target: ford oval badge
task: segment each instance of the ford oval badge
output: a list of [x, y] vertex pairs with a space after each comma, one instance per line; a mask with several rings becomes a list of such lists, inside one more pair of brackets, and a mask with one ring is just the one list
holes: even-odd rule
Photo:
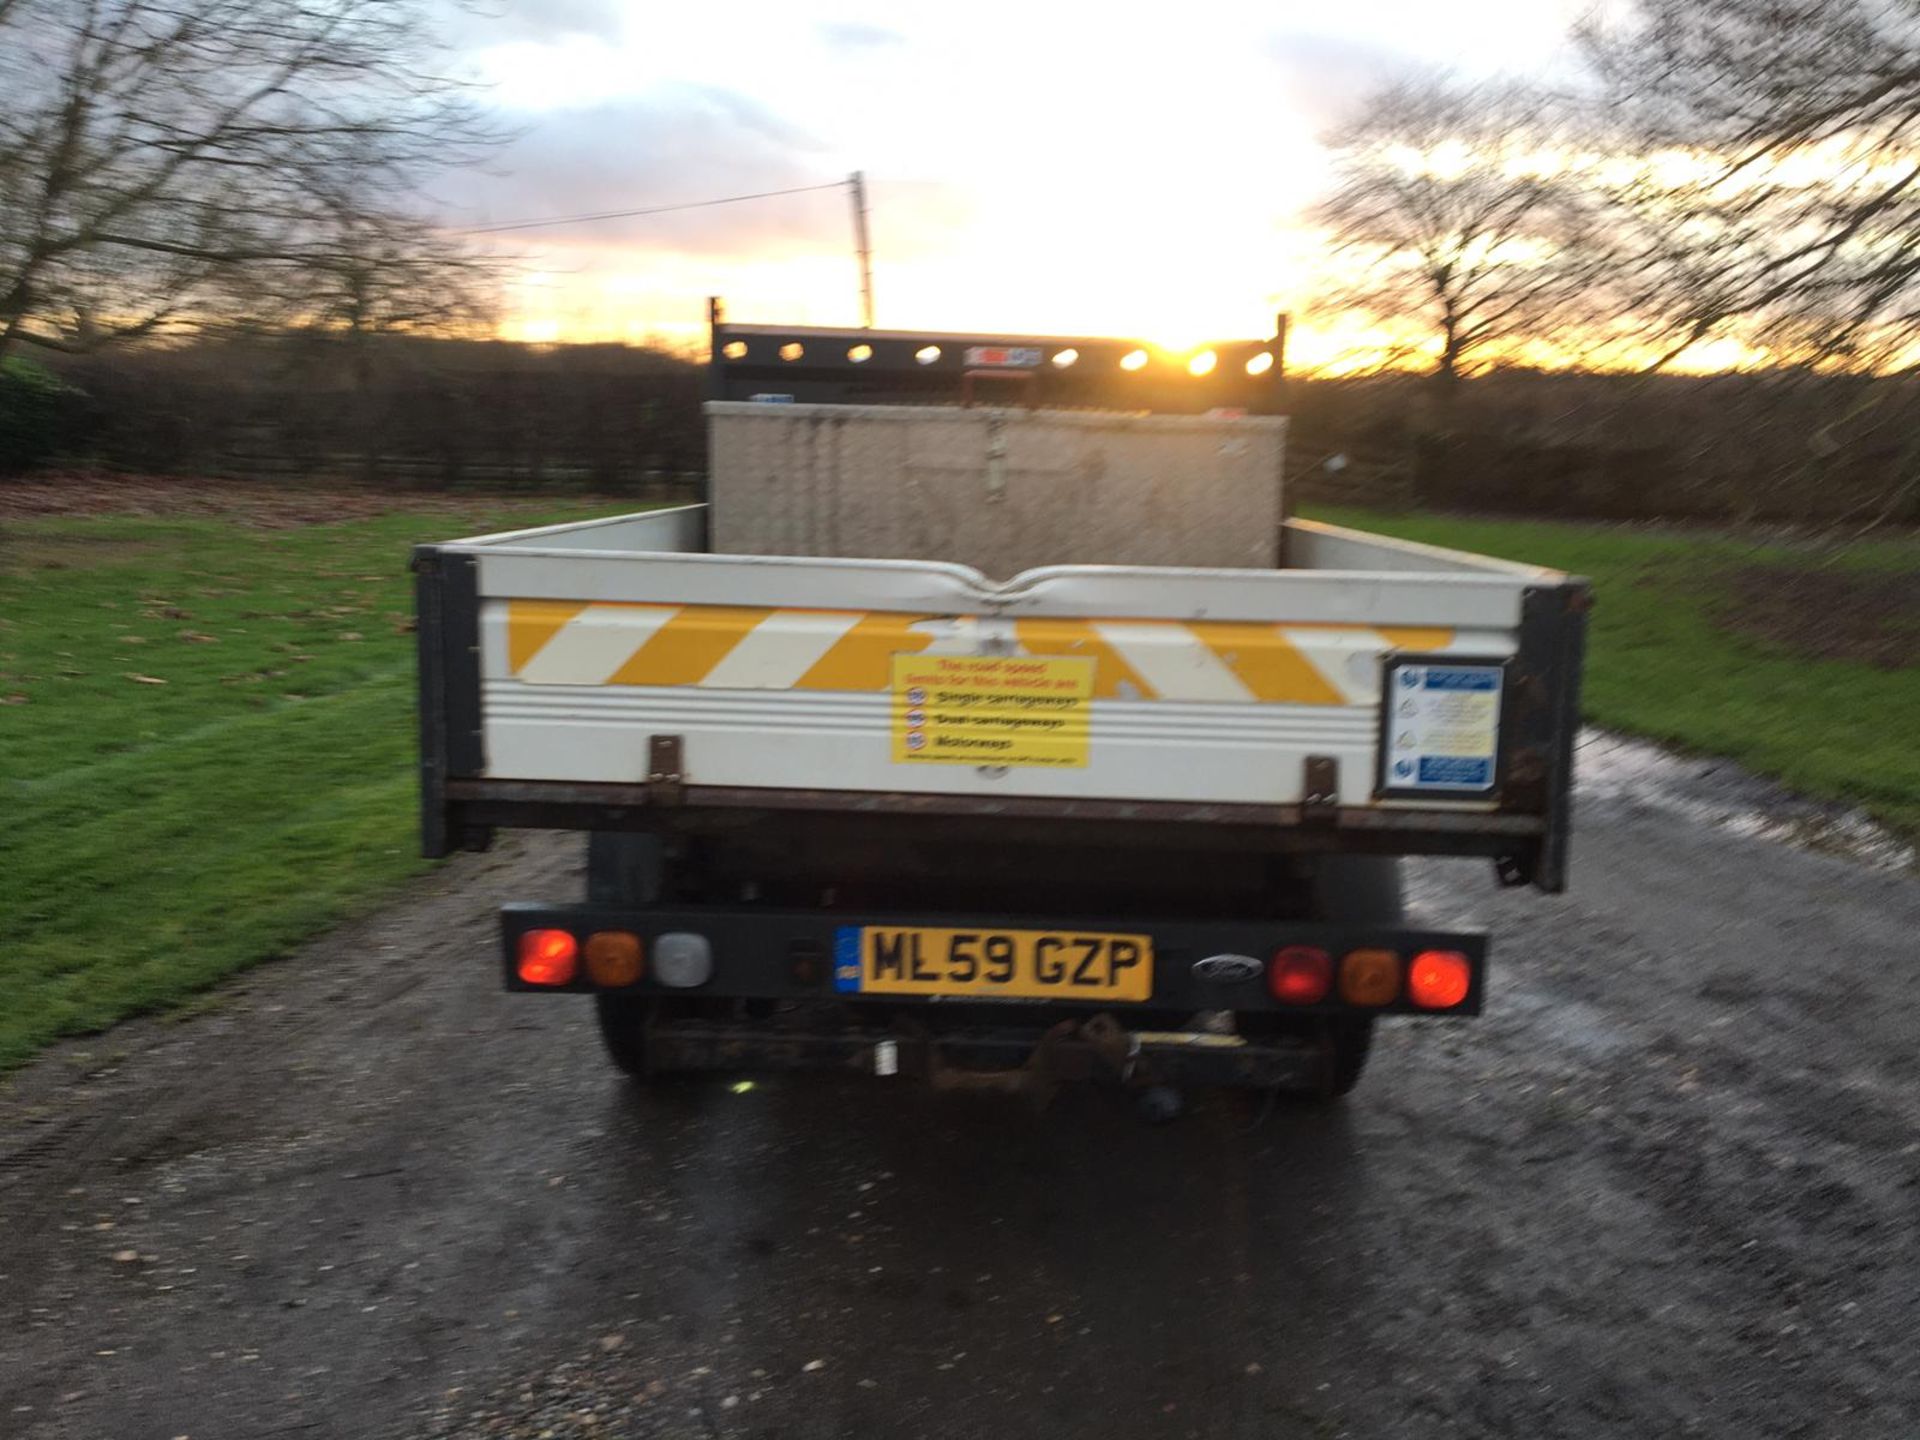
[[1257, 978], [1265, 970], [1262, 962], [1253, 957], [1235, 954], [1221, 954], [1204, 958], [1194, 963], [1192, 968], [1196, 977], [1202, 980], [1219, 983], [1241, 982]]

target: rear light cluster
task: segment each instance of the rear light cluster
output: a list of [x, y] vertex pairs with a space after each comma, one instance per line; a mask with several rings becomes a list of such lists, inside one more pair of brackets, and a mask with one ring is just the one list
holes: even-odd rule
[[558, 929], [536, 929], [523, 932], [518, 939], [517, 973], [522, 983], [549, 988], [570, 985], [580, 973], [583, 958], [586, 977], [599, 987], [618, 988], [633, 985], [644, 975], [643, 948], [639, 936], [627, 931], [597, 931], [588, 935], [583, 944], [572, 932]]
[[712, 981], [715, 966], [711, 944], [705, 936], [687, 932], [660, 933], [652, 940], [651, 954], [639, 935], [627, 930], [599, 930], [581, 935], [566, 929], [538, 928], [519, 933], [515, 955], [515, 971], [522, 984], [550, 989], [568, 987], [583, 978], [599, 990], [631, 987], [645, 978], [660, 986], [676, 989], [696, 988]]
[[1340, 999], [1353, 1006], [1384, 1007], [1404, 996], [1415, 1008], [1438, 1011], [1454, 1009], [1466, 1001], [1472, 989], [1472, 963], [1464, 953], [1447, 950], [1422, 950], [1404, 961], [1396, 950], [1359, 948], [1345, 953], [1336, 965], [1332, 953], [1317, 946], [1291, 945], [1276, 951], [1267, 971], [1270, 994], [1282, 1004], [1306, 1006], [1324, 1003], [1337, 989]]

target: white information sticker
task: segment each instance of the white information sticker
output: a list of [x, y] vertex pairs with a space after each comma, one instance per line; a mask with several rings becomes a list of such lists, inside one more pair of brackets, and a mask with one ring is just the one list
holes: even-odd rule
[[1386, 746], [1383, 788], [1389, 791], [1490, 792], [1494, 787], [1504, 671], [1498, 664], [1458, 664], [1410, 660], [1390, 667], [1382, 720]]

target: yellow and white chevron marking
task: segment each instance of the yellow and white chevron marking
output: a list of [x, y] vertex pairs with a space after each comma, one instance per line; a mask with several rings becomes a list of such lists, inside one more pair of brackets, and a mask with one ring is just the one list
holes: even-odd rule
[[1095, 660], [1093, 698], [1236, 703], [1270, 702], [1338, 706], [1372, 703], [1377, 697], [1378, 657], [1387, 651], [1443, 651], [1455, 638], [1450, 628], [1109, 619], [997, 619], [781, 608], [514, 600], [507, 602], [507, 655], [512, 676], [526, 684], [589, 686], [627, 685], [763, 690], [888, 691], [894, 655], [1010, 653]]

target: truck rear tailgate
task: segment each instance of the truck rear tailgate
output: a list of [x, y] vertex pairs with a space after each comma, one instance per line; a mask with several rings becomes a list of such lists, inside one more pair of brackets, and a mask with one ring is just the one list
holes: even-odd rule
[[[692, 508], [425, 548], [421, 553], [423, 756], [443, 850], [460, 839], [459, 824], [494, 823], [520, 801], [841, 806], [1059, 814], [1236, 819], [1366, 834], [1369, 848], [1457, 848], [1532, 853], [1531, 879], [1558, 889], [1585, 588], [1566, 576], [1296, 523], [1288, 542], [1301, 563], [1367, 564], [1367, 569], [1210, 570], [1169, 567], [1055, 566], [996, 582], [965, 566], [928, 562], [699, 554], [700, 512]], [[1482, 836], [1461, 846], [1414, 842], [1415, 833]]]

